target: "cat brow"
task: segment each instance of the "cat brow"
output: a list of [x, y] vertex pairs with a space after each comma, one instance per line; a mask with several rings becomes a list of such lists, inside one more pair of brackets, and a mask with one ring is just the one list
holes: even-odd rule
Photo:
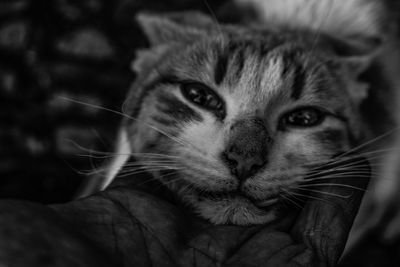
[[218, 85], [220, 85], [224, 79], [227, 73], [228, 58], [228, 54], [227, 53], [223, 53], [223, 54], [219, 56], [216, 64], [214, 76], [215, 83]]
[[284, 78], [288, 76], [291, 70], [293, 70], [293, 79], [291, 87], [292, 92], [291, 93], [291, 98], [297, 100], [301, 97], [306, 85], [306, 72], [305, 68], [299, 59], [299, 51], [293, 49], [292, 51], [288, 51], [282, 54], [284, 65], [282, 76]]
[[294, 75], [292, 87], [292, 92], [291, 97], [296, 100], [298, 100], [301, 96], [304, 90], [305, 85], [306, 81], [306, 75], [304, 67], [300, 64], [294, 64], [296, 65], [294, 68]]
[[[233, 75], [229, 69], [228, 71], [228, 66], [233, 64], [236, 68], [234, 77], [241, 77], [245, 59], [244, 52], [245, 54], [245, 48], [251, 46], [254, 48], [254, 52], [260, 52], [260, 57], [264, 57], [269, 53], [271, 49], [266, 49], [265, 46], [255, 44], [250, 41], [244, 41], [237, 42], [233, 41], [228, 44], [218, 56], [215, 66], [214, 73], [214, 78], [216, 85], [220, 85], [223, 82], [227, 75]], [[301, 52], [295, 48], [292, 50], [286, 51], [281, 55], [283, 60], [284, 67], [282, 73], [282, 79], [284, 79], [290, 75], [292, 80], [291, 85], [291, 93], [290, 95], [292, 99], [296, 100], [300, 99], [305, 89], [307, 77], [306, 69], [300, 61], [299, 56]], [[230, 58], [235, 62], [229, 64]]]
[[[237, 77], [241, 77], [242, 73], [245, 63], [245, 48], [252, 44], [247, 40], [240, 40], [238, 41], [230, 41], [228, 45], [224, 48], [222, 53], [220, 53], [216, 62], [214, 74], [214, 79], [216, 84], [219, 85], [223, 82], [227, 75]], [[231, 71], [228, 71], [229, 59], [232, 58], [234, 61], [235, 71], [234, 75]]]
[[[235, 42], [230, 42], [227, 47], [224, 48], [223, 52], [219, 54], [215, 67], [214, 78], [216, 85], [220, 85], [223, 81], [228, 72], [228, 69], [229, 57], [234, 57], [235, 53], [239, 50], [240, 52], [239, 45], [239, 44]], [[239, 76], [244, 64], [243, 52], [242, 52], [240, 53], [239, 54], [239, 62], [237, 63], [239, 67], [239, 72], [238, 70], [237, 76]]]

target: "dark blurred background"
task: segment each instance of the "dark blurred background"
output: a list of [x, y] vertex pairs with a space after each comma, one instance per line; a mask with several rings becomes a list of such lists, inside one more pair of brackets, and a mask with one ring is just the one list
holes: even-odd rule
[[114, 136], [121, 118], [114, 114], [67, 101], [63, 97], [120, 111], [127, 90], [135, 75], [130, 70], [130, 63], [133, 58], [135, 49], [148, 45], [134, 19], [135, 12], [146, 10], [157, 11], [200, 10], [209, 14], [211, 9], [218, 13], [221, 20], [232, 20], [236, 13], [225, 0], [212, 1], [196, 0], [59, 0], [0, 0], [0, 198], [17, 197], [46, 203], [63, 202], [69, 200], [84, 177], [80, 172], [90, 171], [101, 164], [101, 160], [90, 157], [91, 153], [81, 148], [109, 152], [113, 150]]
[[[0, 198], [21, 198], [46, 203], [58, 203], [70, 200], [85, 176], [82, 172], [92, 171], [101, 165], [102, 159], [93, 158], [97, 153], [90, 150], [112, 152], [116, 132], [121, 117], [109, 112], [68, 101], [62, 98], [69, 98], [119, 111], [134, 75], [130, 70], [130, 64], [136, 49], [147, 45], [147, 41], [135, 23], [134, 16], [139, 10], [162, 11], [200, 10], [209, 15], [213, 13], [221, 22], [233, 22], [244, 18], [243, 10], [236, 10], [230, 0], [142, 0], [0, 0]], [[382, 244], [379, 238], [379, 228], [366, 235], [345, 259], [342, 266], [400, 266], [400, 242], [393, 244]], [[385, 0], [391, 5], [395, 15], [399, 18], [400, 0]]]

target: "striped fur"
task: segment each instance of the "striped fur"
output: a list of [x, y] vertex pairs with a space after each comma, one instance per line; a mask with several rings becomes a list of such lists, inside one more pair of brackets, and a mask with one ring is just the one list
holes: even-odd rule
[[[150, 169], [151, 173], [194, 209], [201, 216], [216, 224], [231, 223], [243, 225], [265, 223], [275, 219], [279, 209], [279, 204], [269, 208], [261, 208], [255, 204], [278, 194], [299, 182], [298, 178], [306, 172], [304, 165], [318, 161], [327, 160], [340, 153], [346, 151], [369, 135], [358, 107], [368, 95], [368, 88], [356, 79], [368, 67], [365, 55], [347, 53], [345, 58], [330, 34], [339, 31], [339, 23], [333, 24], [334, 18], [328, 20], [323, 32], [316, 38], [316, 23], [307, 20], [304, 11], [292, 21], [287, 17], [304, 4], [302, 0], [290, 5], [285, 1], [268, 0], [273, 8], [265, 12], [265, 21], [274, 20], [275, 26], [271, 29], [225, 25], [216, 28], [211, 18], [197, 14], [198, 26], [184, 14], [178, 20], [176, 14], [171, 16], [141, 15], [139, 19], [153, 46], [148, 50], [139, 52], [134, 67], [138, 76], [126, 101], [126, 112], [136, 120], [124, 119], [122, 131], [129, 141], [129, 150], [136, 154], [136, 160], [146, 166], [153, 166], [141, 153], [163, 154], [168, 155], [164, 160], [176, 158], [170, 167], [171, 175], [163, 176], [166, 166]], [[240, 155], [249, 155], [263, 146], [263, 165], [247, 180], [241, 181], [233, 174], [226, 157], [226, 150], [234, 145]], [[283, 127], [280, 121], [286, 113], [303, 106], [319, 107], [328, 114], [320, 125], [304, 129]], [[214, 91], [223, 103], [223, 112], [210, 111], [191, 102], [181, 92], [182, 85], [190, 82], [200, 83]], [[343, 37], [360, 33], [367, 33], [368, 37], [376, 35], [378, 26], [370, 4], [366, 4], [364, 10], [371, 27], [362, 28], [363, 20], [358, 19], [343, 33]], [[338, 16], [344, 16], [344, 21], [349, 21], [354, 14], [346, 13], [338, 6], [331, 10]], [[327, 1], [320, 0], [320, 7], [315, 0], [313, 9], [324, 14]], [[109, 172], [113, 175], [122, 169], [124, 160], [116, 160], [115, 169]], [[282, 13], [283, 5], [294, 8]], [[362, 4], [354, 0], [345, 5]], [[262, 125], [258, 131], [250, 125]], [[300, 23], [301, 29], [294, 29], [296, 24]], [[250, 134], [261, 130], [263, 134]], [[240, 124], [240, 131], [234, 128]], [[292, 29], [285, 28], [289, 23]], [[114, 178], [109, 176], [107, 183]], [[248, 123], [257, 120], [257, 124]]]

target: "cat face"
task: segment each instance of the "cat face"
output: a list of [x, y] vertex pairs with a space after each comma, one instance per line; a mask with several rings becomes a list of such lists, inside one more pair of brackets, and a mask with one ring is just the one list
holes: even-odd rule
[[155, 177], [166, 185], [201, 216], [217, 224], [232, 223], [241, 225], [266, 223], [276, 218], [279, 206], [296, 185], [304, 180], [310, 167], [326, 161], [337, 155], [350, 149], [359, 136], [361, 127], [358, 112], [359, 99], [353, 91], [366, 89], [354, 81], [349, 65], [341, 64], [317, 47], [307, 46], [307, 42], [299, 42], [295, 35], [283, 38], [279, 35], [251, 32], [246, 36], [241, 30], [236, 33], [203, 35], [194, 41], [178, 42], [157, 48], [140, 59], [138, 65], [138, 78], [126, 103], [132, 116], [138, 119], [134, 122], [127, 119], [125, 125], [131, 149], [135, 154], [146, 153], [167, 155], [161, 162], [138, 156], [137, 160], [151, 169]]

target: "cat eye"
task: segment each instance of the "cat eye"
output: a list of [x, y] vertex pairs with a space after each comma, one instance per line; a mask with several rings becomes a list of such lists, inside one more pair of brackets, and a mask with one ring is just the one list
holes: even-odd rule
[[206, 86], [200, 83], [186, 83], [181, 85], [181, 89], [183, 96], [193, 103], [206, 109], [214, 111], [221, 111], [223, 107], [223, 103], [221, 99], [213, 90]]
[[307, 107], [303, 108], [300, 108], [290, 112], [285, 115], [284, 116], [281, 120], [281, 126], [288, 127], [311, 127], [316, 126], [320, 124], [325, 120], [326, 114], [322, 111], [318, 109], [311, 107]]

